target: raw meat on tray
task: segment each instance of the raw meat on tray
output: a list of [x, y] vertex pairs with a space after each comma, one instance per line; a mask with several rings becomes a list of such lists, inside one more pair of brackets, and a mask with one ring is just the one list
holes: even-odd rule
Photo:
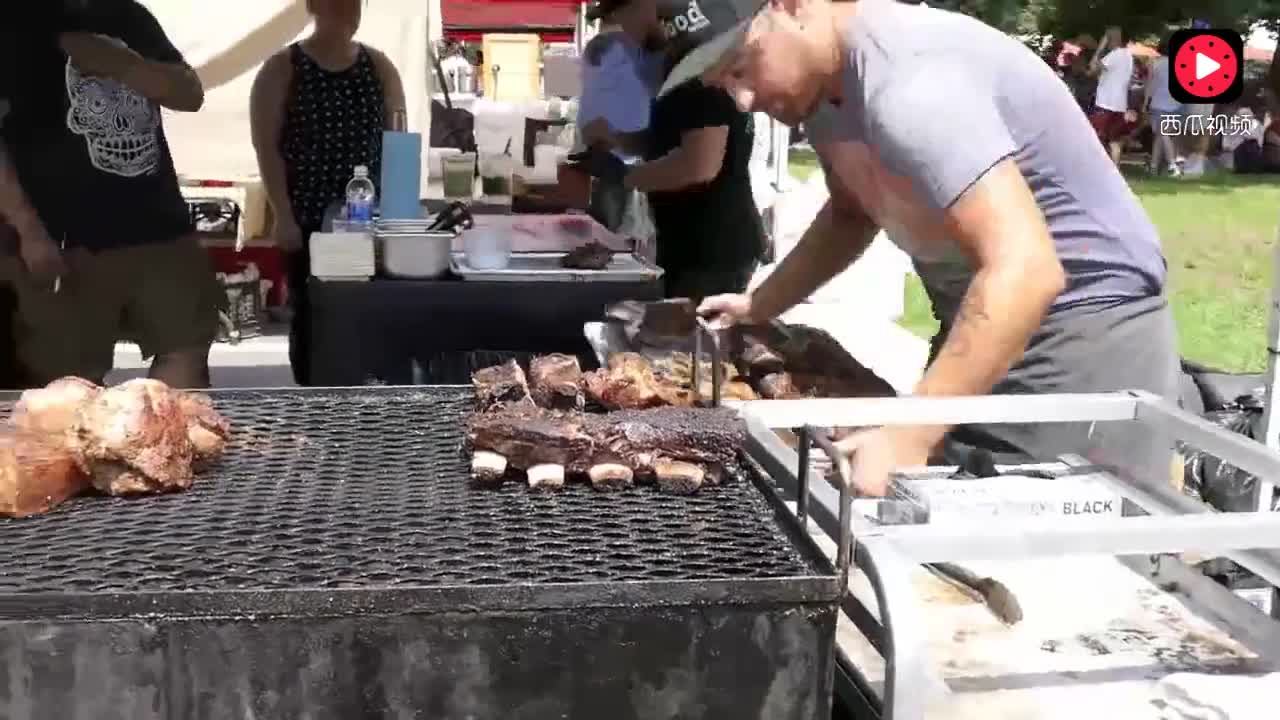
[[607, 268], [613, 258], [613, 251], [598, 241], [592, 240], [577, 247], [565, 254], [562, 260], [563, 267], [570, 269], [593, 270], [603, 270]]

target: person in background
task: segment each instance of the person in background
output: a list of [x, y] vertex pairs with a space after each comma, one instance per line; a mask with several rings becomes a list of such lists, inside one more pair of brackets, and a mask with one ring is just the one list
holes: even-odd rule
[[298, 385], [311, 384], [310, 360], [309, 235], [321, 231], [329, 209], [345, 199], [345, 189], [356, 165], [366, 165], [375, 184], [379, 182], [383, 130], [391, 128], [396, 114], [405, 112], [405, 94], [396, 67], [383, 53], [353, 40], [361, 20], [363, 0], [308, 0], [307, 7], [314, 20], [313, 34], [270, 57], [258, 73], [251, 90], [250, 113], [252, 140], [274, 221], [271, 235], [278, 248], [289, 254], [288, 285], [294, 312], [290, 332], [290, 363]]
[[226, 299], [207, 255], [194, 238], [190, 213], [181, 192], [164, 131], [161, 107], [180, 112], [197, 112], [204, 101], [202, 83], [147, 8], [132, 0], [61, 4], [38, 22], [15, 22], [0, 30], [0, 85], [9, 88], [11, 108], [1, 131], [7, 161], [0, 161], [0, 215], [18, 234], [19, 262], [5, 262], [4, 277], [17, 296], [16, 346], [28, 383], [41, 384], [68, 374], [101, 383], [113, 366], [115, 343], [124, 339], [135, 339], [151, 362], [150, 375], [175, 387], [201, 387], [209, 384], [208, 355]]
[[[585, 145], [612, 152], [625, 162], [633, 163], [643, 155], [650, 117], [650, 108], [660, 80], [662, 57], [660, 51], [665, 39], [664, 29], [657, 17], [656, 0], [598, 0], [588, 8], [588, 19], [605, 21], [611, 27], [592, 38], [583, 51], [582, 90], [577, 118]], [[635, 193], [619, 183], [598, 178], [594, 184], [589, 214], [609, 230], [617, 230], [622, 224], [629, 203], [633, 202]]]
[[1134, 70], [1134, 57], [1126, 44], [1122, 29], [1116, 25], [1106, 30], [1089, 64], [1090, 73], [1098, 77], [1094, 103], [1095, 107], [1090, 119], [1095, 131], [1114, 162], [1118, 164], [1123, 150], [1124, 141], [1132, 130], [1131, 126], [1136, 120], [1136, 113], [1131, 110], [1129, 104], [1129, 93]]
[[1177, 153], [1173, 138], [1180, 134], [1181, 124], [1181, 104], [1172, 97], [1169, 90], [1169, 59], [1168, 55], [1169, 39], [1166, 35], [1157, 46], [1159, 56], [1154, 62], [1144, 89], [1144, 106], [1153, 135], [1152, 147], [1148, 169], [1151, 174], [1157, 174], [1165, 167], [1171, 175], [1178, 176], [1181, 171], [1176, 161]]
[[[751, 294], [708, 298], [698, 311], [720, 325], [768, 322], [801, 301], [863, 254], [880, 230], [911, 256], [940, 324], [929, 364], [911, 394], [922, 397], [1115, 391], [1141, 388], [1176, 401], [1179, 369], [1174, 321], [1163, 289], [1167, 270], [1156, 228], [1057, 77], [1021, 41], [964, 14], [888, 0], [771, 0], [763, 5], [750, 0], [701, 0], [710, 18], [709, 39], [674, 70], [659, 93], [675, 93], [684, 80], [723, 86], [741, 107], [762, 109], [788, 124], [803, 122], [824, 169], [831, 196], [801, 240]], [[1143, 480], [1167, 483], [1171, 454], [1169, 444], [1119, 428], [1094, 433], [1087, 423], [882, 426], [840, 440], [840, 450], [856, 457], [852, 482], [862, 492], [883, 495], [892, 472], [925, 464], [940, 448], [971, 452], [966, 446], [1048, 461], [1063, 454], [1124, 447], [1133, 473]]]
[[[753, 144], [752, 115], [739, 109], [729, 95], [720, 89], [693, 82], [657, 100], [653, 105], [643, 162], [623, 174], [624, 186], [647, 193], [657, 234], [657, 263], [663, 269], [666, 296], [698, 299], [716, 294], [744, 291], [766, 244], [763, 224], [754, 200], [748, 171]], [[697, 0], [663, 0], [661, 9], [645, 4], [646, 12], [657, 12], [666, 24], [666, 62], [669, 68], [700, 42], [700, 32], [709, 26]]]
[[1096, 88], [1096, 84], [1088, 71], [1088, 61], [1085, 57], [1083, 50], [1072, 54], [1070, 63], [1064, 73], [1064, 79], [1077, 103], [1086, 114], [1092, 113], [1094, 108], [1094, 99]]

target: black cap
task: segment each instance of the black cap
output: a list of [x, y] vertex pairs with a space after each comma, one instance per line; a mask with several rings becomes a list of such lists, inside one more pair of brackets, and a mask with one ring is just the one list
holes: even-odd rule
[[688, 48], [682, 58], [672, 69], [659, 92], [660, 97], [675, 87], [697, 78], [719, 62], [724, 55], [738, 46], [745, 35], [753, 18], [765, 6], [765, 0], [660, 0], [660, 13], [668, 30], [668, 42], [679, 48]]

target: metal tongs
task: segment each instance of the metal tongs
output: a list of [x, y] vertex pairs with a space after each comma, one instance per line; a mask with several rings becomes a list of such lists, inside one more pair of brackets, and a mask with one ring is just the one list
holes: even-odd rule
[[459, 200], [451, 203], [438, 213], [428, 226], [427, 230], [439, 232], [450, 231], [456, 232], [469, 229], [474, 225], [474, 220], [467, 204]]
[[723, 369], [721, 364], [722, 348], [720, 333], [708, 320], [700, 315], [696, 315], [693, 334], [694, 346], [691, 363], [694, 405], [704, 405], [701, 389], [701, 375], [700, 368], [704, 342], [704, 335], [709, 339], [710, 349], [712, 392], [710, 403], [704, 406], [715, 408], [721, 406], [721, 391], [723, 379]]

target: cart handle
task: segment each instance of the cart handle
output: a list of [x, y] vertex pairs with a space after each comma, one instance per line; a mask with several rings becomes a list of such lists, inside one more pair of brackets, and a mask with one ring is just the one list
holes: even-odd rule
[[795, 431], [799, 441], [797, 479], [797, 515], [803, 527], [807, 527], [809, 502], [810, 446], [815, 443], [830, 459], [835, 477], [834, 482], [839, 492], [838, 524], [839, 528], [836, 564], [840, 577], [842, 593], [847, 593], [849, 572], [852, 559], [853, 542], [852, 521], [852, 493], [847, 461], [831, 441], [829, 431], [806, 425]]

